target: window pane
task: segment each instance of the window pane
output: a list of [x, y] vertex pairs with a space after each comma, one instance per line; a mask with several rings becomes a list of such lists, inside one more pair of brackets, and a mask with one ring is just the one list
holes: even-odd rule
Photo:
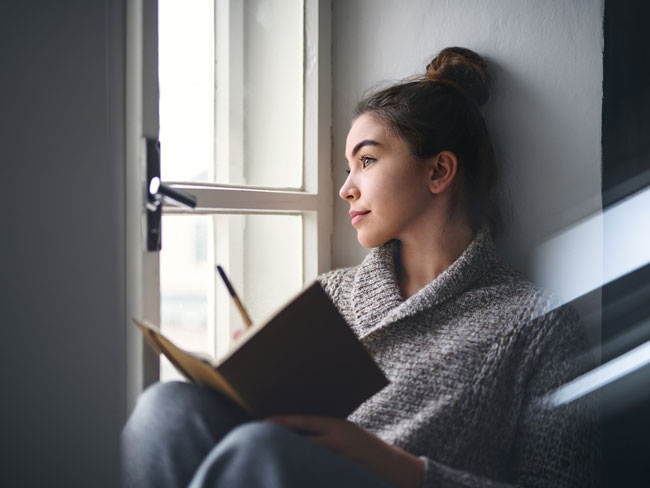
[[213, 180], [214, 136], [214, 9], [212, 1], [198, 0], [159, 0], [159, 81], [160, 97], [159, 101], [161, 156], [161, 173], [163, 180], [203, 182]]
[[[214, 280], [212, 268], [214, 259], [213, 220], [211, 216], [198, 216], [164, 215], [162, 219], [163, 238], [160, 256], [160, 282], [161, 326], [162, 332], [183, 349], [214, 355], [209, 333], [214, 321]], [[168, 361], [161, 356], [161, 379], [177, 379], [178, 375]]]
[[203, 181], [240, 185], [296, 189], [303, 187], [303, 105], [304, 11], [303, 0], [226, 0], [222, 2], [159, 0], [159, 49], [160, 127], [162, 178], [169, 181]]
[[303, 13], [302, 0], [246, 0], [244, 15], [244, 61], [244, 130], [244, 154], [246, 183], [252, 185], [300, 188], [302, 183], [303, 85]]
[[[298, 215], [163, 215], [162, 250], [160, 254], [161, 324], [162, 332], [182, 348], [215, 357], [225, 354], [229, 348], [233, 331], [243, 327], [243, 322], [216, 271], [217, 263], [223, 266], [254, 323], [262, 322], [303, 287], [302, 252], [302, 218]], [[166, 360], [161, 357], [161, 379], [166, 380], [180, 377]]]
[[243, 291], [249, 313], [255, 322], [262, 321], [303, 287], [302, 253], [302, 217], [294, 215], [247, 215], [246, 219], [244, 252], [245, 276]]

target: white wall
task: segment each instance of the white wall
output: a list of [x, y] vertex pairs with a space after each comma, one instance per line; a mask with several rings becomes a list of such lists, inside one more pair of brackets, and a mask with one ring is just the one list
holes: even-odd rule
[[[537, 243], [590, 213], [600, 211], [601, 170], [602, 28], [603, 1], [450, 0], [446, 1], [333, 0], [333, 143], [335, 188], [340, 187], [345, 177], [344, 145], [353, 109], [366, 90], [379, 82], [395, 80], [423, 71], [430, 58], [444, 47], [455, 45], [471, 48], [488, 59], [494, 80], [492, 98], [483, 110], [495, 144], [512, 207], [510, 230], [499, 243], [506, 260], [534, 276], [531, 251]], [[346, 203], [337, 198], [333, 244], [333, 267], [357, 264], [367, 252], [356, 242], [356, 233], [349, 223]]]

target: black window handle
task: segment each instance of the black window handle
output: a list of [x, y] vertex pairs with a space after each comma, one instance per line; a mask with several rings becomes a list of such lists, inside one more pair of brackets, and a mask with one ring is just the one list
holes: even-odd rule
[[161, 248], [161, 220], [162, 206], [163, 202], [167, 202], [184, 206], [191, 208], [195, 208], [197, 203], [196, 197], [192, 194], [182, 190], [174, 188], [160, 180], [160, 143], [154, 139], [146, 139], [147, 189], [145, 200], [145, 204], [147, 213], [147, 251], [159, 251]]
[[155, 176], [149, 181], [149, 194], [152, 198], [147, 200], [147, 208], [156, 207], [160, 206], [165, 198], [171, 203], [179, 204], [186, 207], [195, 208], [197, 200], [193, 194], [173, 187], [161, 181], [159, 177]]

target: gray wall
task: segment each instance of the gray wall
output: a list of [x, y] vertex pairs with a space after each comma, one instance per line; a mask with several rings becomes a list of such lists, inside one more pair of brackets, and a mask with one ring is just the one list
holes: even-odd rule
[[[589, 1], [451, 0], [354, 0], [333, 0], [333, 130], [334, 184], [337, 189], [345, 179], [344, 144], [354, 106], [368, 89], [378, 84], [422, 72], [431, 57], [444, 47], [458, 45], [474, 49], [488, 59], [494, 79], [494, 92], [484, 111], [503, 171], [502, 198], [511, 209], [510, 230], [499, 243], [505, 259], [536, 278], [531, 253], [538, 243], [589, 214], [600, 211], [600, 158], [602, 75], [602, 0]], [[357, 264], [367, 252], [356, 241], [356, 233], [349, 223], [346, 203], [337, 198], [333, 250], [333, 267]]]
[[119, 486], [119, 459], [118, 436], [124, 416], [125, 367], [124, 338], [123, 56], [124, 2], [105, 0], [68, 0], [64, 2], [5, 0], [0, 5], [0, 143], [2, 231], [0, 246], [2, 357], [0, 486]]

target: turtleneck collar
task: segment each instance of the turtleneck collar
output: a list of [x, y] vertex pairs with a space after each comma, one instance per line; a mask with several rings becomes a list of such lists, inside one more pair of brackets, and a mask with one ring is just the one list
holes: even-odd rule
[[378, 328], [440, 304], [458, 295], [470, 286], [499, 259], [488, 229], [483, 227], [476, 235], [464, 252], [443, 272], [423, 288], [406, 300], [401, 296], [395, 272], [395, 260], [399, 242], [391, 241], [380, 247], [372, 249], [358, 268], [355, 275], [352, 293], [352, 304], [357, 330], [363, 336]]

